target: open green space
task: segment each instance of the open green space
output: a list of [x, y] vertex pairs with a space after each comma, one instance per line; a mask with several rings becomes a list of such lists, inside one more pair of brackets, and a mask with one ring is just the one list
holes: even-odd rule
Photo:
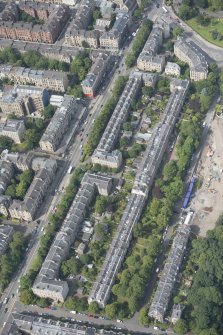
[[222, 40], [216, 39], [213, 38], [213, 32], [220, 35], [223, 33], [223, 20], [219, 19], [212, 19], [210, 24], [206, 26], [203, 26], [198, 23], [196, 17], [194, 18], [192, 18], [186, 21], [187, 24], [202, 37], [209, 42], [217, 46], [222, 47], [223, 47], [223, 38]]

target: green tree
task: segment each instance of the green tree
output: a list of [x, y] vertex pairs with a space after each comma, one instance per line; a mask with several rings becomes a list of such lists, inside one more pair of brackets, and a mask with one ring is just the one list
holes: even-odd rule
[[100, 309], [97, 303], [98, 302], [92, 302], [91, 304], [90, 302], [88, 309], [89, 313], [95, 314], [99, 314], [100, 313]]
[[44, 108], [43, 115], [45, 119], [49, 119], [52, 118], [55, 112], [56, 108], [53, 106], [49, 104], [48, 106]]
[[169, 181], [173, 179], [177, 174], [177, 166], [176, 161], [172, 160], [170, 161], [166, 164], [165, 165], [163, 170], [163, 174], [164, 180]]
[[187, 333], [188, 329], [187, 324], [185, 320], [179, 319], [181, 320], [179, 320], [174, 324], [173, 328], [176, 333], [180, 335], [183, 335]]
[[144, 308], [143, 307], [140, 311], [139, 315], [139, 319], [138, 319], [140, 324], [144, 326], [148, 326], [149, 324], [148, 311]]
[[67, 276], [71, 274], [78, 274], [80, 269], [81, 265], [80, 261], [73, 256], [67, 260], [62, 262], [61, 269], [64, 276]]
[[24, 305], [28, 305], [35, 304], [36, 302], [36, 297], [33, 293], [31, 289], [26, 289], [28, 290], [22, 290], [20, 294], [20, 300]]
[[9, 137], [0, 135], [0, 153], [4, 150], [6, 149], [11, 150], [12, 144], [13, 144], [13, 140], [10, 138]]
[[107, 197], [105, 196], [98, 196], [95, 203], [95, 212], [101, 215], [102, 213], [106, 211], [107, 203]]

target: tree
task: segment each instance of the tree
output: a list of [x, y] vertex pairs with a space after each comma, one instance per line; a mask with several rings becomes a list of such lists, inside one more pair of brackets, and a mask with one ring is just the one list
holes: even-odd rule
[[13, 144], [13, 140], [10, 138], [9, 137], [0, 135], [0, 153], [4, 150], [6, 149], [11, 150], [12, 144]]
[[95, 204], [95, 212], [101, 215], [104, 211], [105, 212], [107, 205], [107, 197], [103, 196], [98, 196], [96, 201]]
[[183, 32], [184, 32], [182, 28], [178, 26], [177, 26], [173, 28], [173, 36], [175, 39], [179, 36], [183, 34]]
[[151, 97], [152, 96], [154, 91], [152, 87], [151, 86], [147, 87], [149, 86], [144, 86], [142, 89], [142, 93], [143, 95]]
[[36, 302], [36, 297], [33, 293], [31, 289], [26, 289], [28, 290], [22, 290], [20, 294], [20, 300], [24, 305], [28, 305], [35, 304]]
[[180, 335], [183, 335], [187, 333], [188, 329], [187, 324], [185, 320], [179, 319], [181, 320], [179, 320], [174, 324], [173, 328], [176, 333]]
[[164, 180], [169, 181], [173, 179], [177, 174], [177, 166], [176, 161], [172, 160], [166, 164], [165, 165], [163, 170], [163, 174]]
[[50, 104], [48, 106], [44, 108], [43, 115], [45, 119], [49, 119], [52, 118], [55, 112], [56, 108]]
[[100, 313], [100, 309], [97, 303], [98, 302], [93, 301], [95, 302], [91, 302], [89, 305], [88, 309], [89, 313], [95, 314], [99, 314]]
[[80, 261], [73, 256], [67, 260], [62, 262], [61, 269], [64, 276], [67, 276], [71, 274], [75, 274], [79, 273], [79, 272], [81, 265]]
[[140, 311], [139, 315], [139, 319], [138, 319], [140, 324], [144, 326], [148, 326], [149, 324], [148, 312], [147, 311], [145, 308], [142, 308]]

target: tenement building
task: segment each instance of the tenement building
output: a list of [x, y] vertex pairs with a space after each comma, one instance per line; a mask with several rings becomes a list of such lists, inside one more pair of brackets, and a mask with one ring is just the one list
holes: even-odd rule
[[137, 68], [143, 71], [151, 71], [162, 72], [165, 65], [165, 57], [157, 54], [163, 42], [163, 28], [157, 25], [155, 25], [152, 30], [146, 42], [144, 47], [137, 60]]
[[114, 147], [117, 142], [121, 127], [127, 118], [130, 111], [132, 101], [136, 98], [142, 83], [141, 76], [131, 75], [118, 102], [110, 119], [104, 132], [98, 145], [93, 154], [91, 159], [93, 164], [98, 164], [106, 166], [110, 168], [119, 168], [122, 162], [122, 156], [120, 150], [114, 150]]
[[14, 67], [10, 65], [0, 65], [0, 78], [6, 78], [10, 80], [16, 84], [20, 84], [25, 85], [29, 84], [41, 87], [48, 89], [52, 91], [64, 92], [67, 88], [69, 83], [67, 74], [64, 72], [55, 71], [47, 70], [36, 70], [28, 68], [22, 67]]
[[[21, 2], [11, 3], [7, 4], [4, 11], [10, 12], [10, 8], [13, 7], [13, 19], [10, 14], [6, 16], [4, 13], [0, 16], [0, 37], [5, 38], [17, 40], [21, 40], [33, 42], [48, 43], [53, 44], [60, 34], [65, 25], [69, 19], [69, 7], [65, 5], [54, 6], [47, 4], [33, 4], [28, 1], [19, 1]], [[31, 16], [38, 19], [45, 20], [45, 24], [34, 24], [30, 22], [26, 22], [18, 21], [20, 14], [16, 15], [16, 10], [19, 14], [21, 11], [25, 12]], [[18, 8], [15, 10], [16, 6]]]
[[72, 119], [76, 119], [72, 123], [75, 127], [75, 123], [79, 122], [78, 117], [78, 113], [80, 108], [77, 102], [73, 97], [69, 96], [65, 96], [63, 101], [61, 107], [58, 107], [48, 126], [45, 131], [40, 140], [39, 144], [42, 150], [49, 152], [54, 152], [58, 149], [60, 142], [61, 142], [66, 131], [70, 126]]
[[81, 224], [84, 220], [86, 212], [97, 190], [101, 195], [108, 195], [112, 186], [112, 178], [107, 176], [96, 174], [86, 173], [83, 178], [79, 189], [72, 204], [60, 230], [57, 234], [37, 277], [33, 285], [32, 289], [35, 294], [41, 297], [53, 299], [55, 301], [63, 302], [68, 294], [68, 285], [66, 281], [58, 280], [59, 272], [61, 263], [68, 257], [70, 248], [73, 244], [78, 234]]
[[177, 278], [178, 273], [186, 248], [191, 229], [188, 225], [182, 224], [184, 225], [179, 225], [176, 231], [175, 236], [173, 240], [172, 246], [165, 264], [164, 269], [160, 278], [157, 289], [151, 304], [149, 311], [149, 316], [159, 321], [159, 322], [163, 322], [168, 306], [173, 289], [175, 283]]
[[130, 18], [129, 14], [120, 12], [117, 16], [114, 24], [111, 30], [102, 34], [100, 38], [100, 46], [103, 48], [108, 49], [117, 50], [121, 48], [124, 42], [128, 29]]
[[105, 77], [109, 67], [111, 61], [111, 57], [109, 53], [100, 53], [95, 61], [92, 66], [90, 70], [85, 78], [82, 82], [81, 84], [83, 91], [84, 95], [87, 97], [93, 98], [96, 94], [102, 82], [102, 81]]
[[11, 217], [26, 221], [30, 221], [34, 219], [38, 209], [42, 203], [44, 198], [46, 195], [50, 185], [55, 177], [55, 173], [57, 168], [57, 164], [55, 160], [48, 159], [45, 163], [43, 167], [38, 171], [33, 180], [25, 196], [23, 201], [17, 200], [13, 200], [9, 210]]
[[189, 65], [190, 69], [190, 78], [195, 81], [203, 80], [207, 78], [208, 73], [208, 69], [207, 56], [193, 41], [187, 41], [183, 38], [178, 38], [174, 45], [174, 53], [181, 61], [185, 62]]

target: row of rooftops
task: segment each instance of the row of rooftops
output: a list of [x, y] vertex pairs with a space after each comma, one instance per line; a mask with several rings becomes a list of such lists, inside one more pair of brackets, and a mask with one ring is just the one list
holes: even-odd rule
[[10, 211], [16, 210], [21, 212], [25, 211], [29, 213], [33, 217], [38, 206], [40, 197], [43, 198], [46, 188], [46, 184], [48, 187], [49, 183], [49, 180], [52, 180], [55, 170], [56, 172], [57, 164], [55, 160], [48, 159], [45, 163], [43, 168], [40, 169], [35, 176], [25, 196], [23, 201], [17, 200], [13, 200], [12, 204], [10, 207]]
[[120, 12], [120, 13], [117, 14], [116, 20], [111, 30], [103, 33], [100, 39], [117, 39], [122, 36], [129, 23], [130, 18], [129, 14]]
[[55, 58], [62, 57], [64, 57], [65, 60], [66, 58], [68, 62], [77, 55], [78, 51], [73, 47], [66, 46], [52, 45], [49, 46], [45, 44], [41, 44], [33, 43], [22, 41], [15, 41], [7, 39], [0, 39], [0, 49], [4, 49], [6, 47], [11, 47], [20, 51], [21, 52], [29, 51], [30, 50], [37, 51], [41, 54], [46, 55], [52, 55], [52, 58], [55, 54]]
[[81, 83], [82, 87], [93, 87], [96, 82], [100, 76], [101, 77], [105, 72], [105, 70], [109, 61], [110, 61], [110, 53], [99, 53], [99, 54], [85, 78]]
[[[34, 24], [31, 22], [19, 22], [21, 21], [16, 22], [14, 22], [18, 20], [5, 20], [2, 16], [1, 23], [1, 27], [5, 27], [17, 29], [27, 29], [31, 31], [32, 30], [37, 32], [38, 31], [53, 32], [60, 27], [65, 23], [69, 16], [69, 7], [65, 5], [60, 5], [58, 6], [54, 6], [54, 7], [49, 16], [47, 20], [43, 25], [39, 24]], [[25, 3], [23, 3], [23, 7], [25, 8]], [[19, 9], [19, 5], [18, 3], [18, 7]]]
[[60, 132], [60, 129], [62, 129], [63, 125], [69, 117], [70, 115], [74, 116], [75, 112], [76, 114], [79, 108], [76, 99], [71, 96], [65, 96], [63, 101], [61, 107], [58, 107], [49, 124], [41, 138], [40, 142], [51, 142], [53, 143], [57, 137], [57, 136]]
[[155, 62], [156, 58], [153, 57], [156, 56], [160, 47], [161, 47], [163, 40], [163, 29], [162, 27], [158, 25], [154, 25], [154, 26], [145, 44], [143, 49], [138, 58], [138, 60], [146, 60], [152, 58]]
[[203, 72], [208, 73], [208, 68], [207, 57], [205, 53], [192, 41], [187, 41], [183, 38], [178, 38], [174, 45], [174, 50], [179, 49], [184, 55], [188, 60], [188, 62], [191, 68], [197, 72]]
[[[123, 214], [122, 218], [107, 254], [100, 272], [89, 296], [88, 302], [97, 301], [100, 306], [104, 307], [109, 298], [110, 292], [118, 271], [120, 268], [125, 255], [128, 249], [132, 234], [132, 230], [134, 226], [138, 221], [142, 212], [147, 197], [157, 170], [161, 161], [174, 125], [175, 125], [177, 118], [184, 101], [189, 84], [189, 81], [177, 81], [178, 85], [178, 89], [174, 89], [167, 105], [164, 111], [164, 115], [160, 123], [155, 129], [152, 137], [148, 144], [146, 151], [139, 170], [136, 176], [134, 186], [130, 198]], [[182, 83], [180, 87], [180, 82]]]
[[57, 280], [58, 275], [61, 262], [67, 257], [70, 247], [76, 238], [81, 224], [83, 222], [85, 215], [97, 187], [100, 194], [108, 194], [111, 186], [112, 178], [107, 176], [89, 173], [85, 173], [79, 189], [67, 215], [60, 230], [57, 234], [37, 277], [34, 283], [33, 288], [34, 292], [36, 290], [49, 291], [63, 294], [65, 288], [67, 284], [65, 282]]
[[112, 164], [119, 166], [121, 161], [120, 151], [116, 150], [112, 151], [116, 142], [118, 136], [122, 125], [125, 120], [126, 120], [131, 104], [133, 100], [136, 96], [138, 92], [142, 82], [141, 76], [137, 75], [131, 75], [117, 104], [108, 123], [99, 143], [92, 157], [93, 162], [95, 158], [100, 159], [104, 161], [108, 161]]
[[59, 321], [60, 320], [47, 319], [43, 317], [37, 316], [21, 313], [13, 313], [10, 321], [3, 330], [2, 335], [17, 335], [19, 330], [27, 333], [25, 334], [36, 335], [40, 334], [45, 335], [49, 334], [52, 335], [123, 335], [123, 333], [119, 331], [114, 331], [116, 332], [106, 330], [87, 326], [80, 325], [76, 323], [71, 323]]
[[45, 70], [37, 70], [29, 68], [12, 66], [10, 65], [1, 65], [0, 68], [0, 77], [5, 77], [14, 78], [19, 77], [30, 78], [34, 80], [42, 79], [63, 81], [65, 76], [66, 77], [67, 77], [66, 73], [57, 71]]
[[179, 270], [186, 247], [190, 233], [191, 228], [184, 224], [179, 226], [178, 225], [168, 257], [165, 263], [164, 269], [160, 278], [156, 292], [149, 310], [149, 316], [161, 322], [163, 322], [165, 314], [167, 310], [169, 302], [172, 292]]

